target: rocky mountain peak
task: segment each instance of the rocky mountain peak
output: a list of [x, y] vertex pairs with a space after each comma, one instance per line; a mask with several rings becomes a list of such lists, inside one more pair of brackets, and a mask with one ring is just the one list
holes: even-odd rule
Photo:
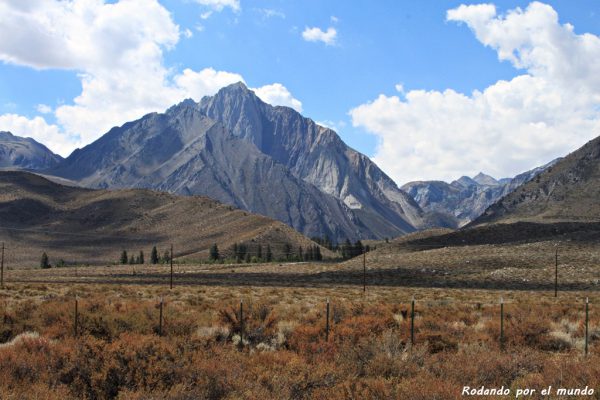
[[496, 179], [489, 175], [482, 173], [484, 172], [480, 172], [476, 175], [472, 179], [480, 185], [495, 186], [497, 186], [499, 183]]

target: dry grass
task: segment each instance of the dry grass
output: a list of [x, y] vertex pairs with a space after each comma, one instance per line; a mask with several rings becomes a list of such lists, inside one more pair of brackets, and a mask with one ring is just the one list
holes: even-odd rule
[[[587, 385], [600, 391], [600, 315], [596, 310], [600, 295], [591, 292], [590, 357], [583, 357], [583, 297], [590, 293], [563, 292], [557, 301], [548, 292], [503, 291], [370, 287], [365, 295], [359, 286], [309, 288], [254, 286], [176, 286], [172, 291], [163, 285], [59, 284], [10, 283], [0, 294], [0, 342], [0, 390], [3, 399], [32, 398], [63, 399], [78, 398], [101, 399], [222, 399], [255, 398], [340, 399], [344, 398], [458, 399], [463, 386], [507, 386], [511, 388], [580, 387]], [[499, 347], [499, 296], [505, 297], [506, 351]], [[416, 296], [415, 347], [410, 346], [410, 298]], [[325, 341], [325, 298], [331, 299], [331, 329], [329, 342]], [[74, 296], [79, 295], [79, 336], [73, 334]], [[165, 299], [163, 336], [157, 335], [160, 296]], [[240, 339], [239, 299], [244, 300], [244, 336]]]

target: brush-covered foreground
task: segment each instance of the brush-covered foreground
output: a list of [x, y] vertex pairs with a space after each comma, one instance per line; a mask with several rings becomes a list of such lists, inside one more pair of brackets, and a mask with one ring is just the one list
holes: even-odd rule
[[[464, 386], [511, 388], [511, 397], [518, 388], [535, 388], [538, 393], [524, 398], [542, 398], [540, 391], [545, 388], [594, 388], [594, 395], [580, 398], [599, 398], [600, 384], [600, 295], [593, 292], [590, 298], [589, 355], [584, 357], [584, 292], [561, 293], [557, 301], [548, 292], [515, 292], [369, 287], [365, 295], [357, 285], [333, 288], [293, 288], [202, 286], [177, 286], [171, 290], [159, 285], [42, 284], [10, 283], [0, 294], [0, 391], [2, 399], [277, 399], [459, 399]], [[416, 296], [415, 345], [410, 347], [410, 298]], [[505, 351], [500, 348], [500, 295], [505, 298]], [[239, 299], [244, 301], [244, 338], [240, 341]], [[159, 336], [159, 297], [164, 296], [164, 326]], [[331, 301], [329, 338], [326, 342], [326, 298]], [[75, 294], [78, 298], [78, 335], [74, 336]]]

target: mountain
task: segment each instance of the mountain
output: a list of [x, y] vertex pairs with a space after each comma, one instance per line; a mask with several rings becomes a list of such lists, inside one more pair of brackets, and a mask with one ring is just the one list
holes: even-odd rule
[[543, 223], [574, 222], [583, 223], [600, 221], [600, 204], [598, 200], [600, 196], [600, 136], [587, 143], [582, 147], [557, 162], [491, 206], [478, 218], [471, 225], [499, 222], [503, 223], [521, 221]]
[[520, 174], [512, 178], [506, 178], [498, 180], [488, 175], [480, 173], [472, 178], [464, 176], [450, 183], [439, 181], [417, 181], [408, 183], [402, 186], [402, 189], [412, 196], [422, 209], [428, 212], [438, 214], [446, 217], [439, 226], [455, 228], [463, 226], [478, 217], [491, 205], [503, 197], [512, 192], [518, 187], [534, 178], [541, 172], [555, 164], [559, 158], [545, 165]]
[[62, 161], [62, 157], [51, 152], [48, 148], [31, 138], [25, 138], [13, 135], [9, 132], [0, 131], [0, 168], [12, 168], [38, 170], [50, 168], [56, 166]]
[[347, 147], [334, 131], [320, 126], [290, 108], [269, 106], [241, 83], [222, 88], [214, 97], [205, 97], [198, 103], [188, 99], [161, 114], [154, 113], [111, 130], [95, 142], [73, 153], [63, 163], [47, 172], [95, 188], [147, 188], [188, 195], [205, 195], [225, 203], [277, 219], [310, 236], [326, 235], [336, 240], [391, 237], [414, 230], [425, 223], [426, 216], [413, 199], [397, 187], [393, 181], [365, 156]]
[[[35, 174], [19, 171], [0, 171], [0, 241], [7, 243], [7, 262], [11, 265], [38, 265], [42, 252], [47, 252], [53, 263], [62, 258], [68, 262], [109, 263], [117, 261], [123, 248], [135, 256], [142, 249], [149, 258], [151, 247], [156, 245], [162, 253], [173, 244], [177, 258], [206, 259], [208, 248], [215, 242], [223, 255], [235, 243], [271, 245], [274, 255], [281, 254], [286, 243], [296, 250], [300, 246], [307, 248], [315, 243], [281, 222], [240, 210], [205, 197], [193, 196], [178, 196], [162, 192], [137, 189], [115, 190], [94, 190], [60, 185]], [[332, 255], [325, 249], [321, 249], [324, 255]]]

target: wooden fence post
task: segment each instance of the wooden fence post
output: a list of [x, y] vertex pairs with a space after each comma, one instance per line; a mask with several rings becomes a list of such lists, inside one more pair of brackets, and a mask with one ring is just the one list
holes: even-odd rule
[[4, 288], [4, 254], [5, 246], [4, 241], [2, 244], [0, 262], [0, 288]]
[[159, 336], [162, 336], [163, 332], [163, 305], [164, 301], [162, 296], [161, 296], [159, 308]]
[[170, 256], [170, 289], [174, 288], [173, 287], [173, 246], [171, 243]]
[[411, 303], [411, 326], [410, 330], [411, 340], [411, 348], [414, 344], [414, 328], [415, 308], [415, 300], [414, 295], [413, 295]]
[[330, 303], [329, 298], [327, 298], [326, 309], [326, 342], [328, 342], [329, 336], [329, 328], [330, 310]]
[[504, 350], [504, 304], [502, 296], [500, 299], [500, 344], [501, 350]]
[[244, 328], [243, 309], [243, 299], [241, 299], [240, 302], [240, 346], [243, 347]]
[[78, 335], [78, 297], [76, 294], [75, 298], [75, 302], [74, 319], [74, 336], [77, 337]]
[[587, 357], [588, 353], [588, 334], [589, 314], [589, 299], [590, 298], [586, 297], [585, 310], [585, 354]]

